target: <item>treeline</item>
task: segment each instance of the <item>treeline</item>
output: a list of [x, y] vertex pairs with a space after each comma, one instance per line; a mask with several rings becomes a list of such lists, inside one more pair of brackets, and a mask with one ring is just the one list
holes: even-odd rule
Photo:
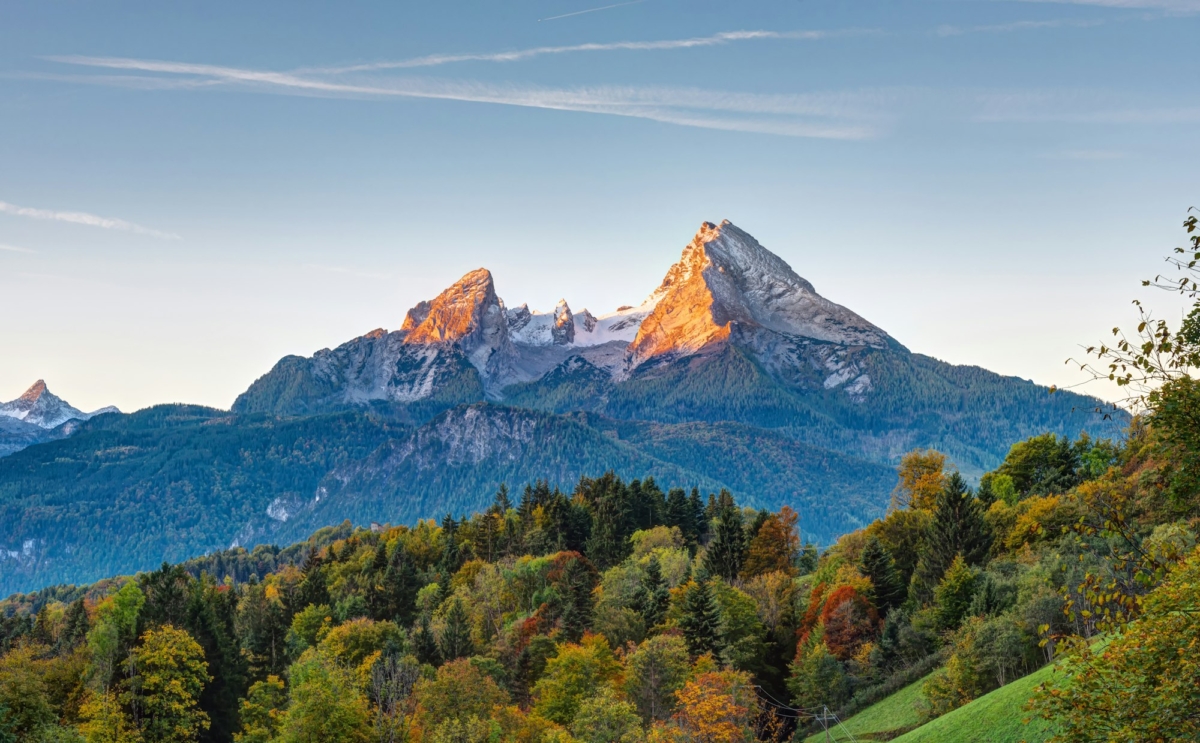
[[[0, 669], [0, 736], [31, 741], [496, 741], [781, 741], [825, 705], [847, 715], [938, 667], [924, 684], [923, 713], [933, 717], [1036, 669], [1105, 629], [1153, 619], [1153, 606], [1178, 607], [1152, 593], [1195, 546], [1196, 503], [1172, 490], [1173, 478], [1192, 472], [1160, 433], [1139, 425], [1122, 444], [1044, 435], [1019, 443], [974, 492], [937, 451], [915, 451], [904, 457], [890, 514], [820, 553], [798, 537], [799, 515], [786, 506], [776, 513], [739, 507], [730, 494], [660, 489], [653, 479], [583, 478], [570, 493], [536, 482], [516, 496], [503, 487], [485, 512], [407, 527], [330, 527], [287, 549], [232, 550], [105, 584], [16, 596], [3, 603]], [[1045, 714], [1064, 715], [1048, 692]]]

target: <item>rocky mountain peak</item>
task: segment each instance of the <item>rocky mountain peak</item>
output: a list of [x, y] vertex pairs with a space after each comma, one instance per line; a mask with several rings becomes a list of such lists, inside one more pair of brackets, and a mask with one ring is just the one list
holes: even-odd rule
[[653, 311], [646, 317], [629, 349], [633, 366], [658, 355], [686, 355], [728, 338], [734, 325], [847, 346], [885, 347], [887, 334], [853, 312], [818, 295], [811, 283], [797, 275], [787, 263], [761, 245], [756, 240], [727, 220], [718, 225], [704, 221], [691, 242], [684, 249], [680, 260], [669, 269], [660, 287], [647, 301], [655, 303]]
[[476, 340], [484, 341], [484, 336], [497, 329], [497, 318], [503, 325], [502, 308], [495, 291], [491, 273], [487, 269], [481, 268], [468, 273], [432, 300], [420, 302], [408, 312], [402, 330], [407, 331], [406, 343], [414, 344], [451, 343], [465, 339], [469, 336], [479, 336]]
[[[496, 364], [495, 352], [511, 350], [510, 337], [503, 303], [496, 294], [491, 273], [487, 269], [481, 268], [468, 273], [432, 300], [420, 302], [408, 312], [401, 331], [404, 335], [403, 343], [408, 346], [457, 346], [485, 377], [490, 376]], [[502, 353], [497, 359], [508, 354]]]
[[575, 339], [575, 329], [574, 316], [565, 299], [560, 299], [554, 311], [554, 321], [551, 330], [553, 341], [556, 345], [567, 345], [573, 343]]
[[48, 388], [44, 380], [39, 379], [18, 398], [6, 403], [0, 403], [0, 415], [22, 421], [46, 429], [52, 429], [70, 420], [86, 420], [101, 413], [112, 412], [120, 412], [114, 407], [107, 407], [92, 413], [85, 413], [53, 394]]
[[34, 405], [40, 397], [48, 390], [44, 380], [39, 379], [18, 398], [19, 401], [27, 402]]

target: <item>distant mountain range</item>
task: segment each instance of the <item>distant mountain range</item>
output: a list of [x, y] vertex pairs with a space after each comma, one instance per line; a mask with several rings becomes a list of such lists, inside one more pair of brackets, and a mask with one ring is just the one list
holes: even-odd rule
[[776, 508], [787, 502], [799, 511], [805, 536], [826, 543], [884, 511], [900, 455], [915, 447], [938, 447], [971, 477], [998, 465], [1012, 443], [1038, 433], [1118, 435], [1125, 422], [1095, 416], [1098, 400], [1070, 393], [1053, 394], [1031, 382], [917, 355], [853, 311], [830, 301], [747, 233], [727, 222], [705, 223], [645, 302], [597, 316], [561, 301], [551, 313], [504, 305], [486, 268], [472, 271], [434, 299], [416, 304], [396, 331], [377, 330], [309, 357], [287, 356], [237, 398], [230, 411], [164, 405], [127, 416], [104, 416], [78, 424], [74, 435], [0, 459], [0, 590], [17, 590], [58, 581], [81, 581], [149, 567], [216, 549], [295, 539], [340, 520], [398, 522], [481, 509], [503, 482], [514, 488], [539, 477], [568, 488], [580, 477], [612, 469], [626, 477], [654, 476], [662, 487], [729, 488], [745, 504]]
[[32, 445], [65, 437], [74, 431], [77, 423], [105, 413], [120, 413], [118, 409], [110, 406], [86, 414], [50, 392], [43, 380], [39, 380], [15, 400], [0, 404], [0, 458]]

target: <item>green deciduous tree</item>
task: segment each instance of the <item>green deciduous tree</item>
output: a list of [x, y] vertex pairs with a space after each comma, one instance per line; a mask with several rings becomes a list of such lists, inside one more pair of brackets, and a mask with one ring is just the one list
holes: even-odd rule
[[626, 654], [624, 686], [627, 695], [634, 703], [645, 722], [666, 720], [675, 709], [675, 692], [681, 688], [690, 673], [690, 659], [687, 645], [683, 638], [675, 634], [660, 634], [643, 641], [634, 651]]
[[130, 581], [99, 605], [95, 624], [86, 637], [91, 660], [90, 671], [93, 684], [98, 688], [107, 689], [112, 682], [117, 662], [126, 655], [136, 636], [139, 613], [145, 602], [145, 596], [136, 583]]
[[583, 743], [635, 743], [643, 738], [639, 717], [633, 705], [621, 698], [609, 687], [598, 689], [598, 693], [582, 702], [571, 726], [571, 730], [577, 740]]
[[116, 695], [109, 691], [97, 691], [90, 694], [80, 708], [81, 723], [79, 728], [87, 743], [143, 743], [141, 733], [128, 719]]
[[324, 743], [328, 741], [343, 743], [367, 743], [371, 730], [371, 717], [367, 700], [350, 672], [341, 666], [333, 659], [311, 648], [292, 667], [289, 682], [289, 703], [280, 727], [279, 743]]
[[21, 740], [31, 740], [39, 728], [57, 721], [57, 715], [49, 696], [42, 667], [46, 664], [38, 659], [35, 647], [26, 645], [15, 648], [0, 658], [0, 709], [4, 710], [3, 716], [4, 726]]
[[146, 631], [130, 656], [135, 673], [123, 697], [142, 711], [142, 733], [146, 743], [189, 743], [198, 739], [202, 731], [209, 729], [209, 717], [200, 707], [199, 701], [205, 685], [211, 680], [201, 646], [186, 632], [167, 624]]
[[581, 644], [570, 644], [562, 647], [557, 655], [548, 661], [545, 671], [533, 688], [534, 708], [543, 717], [563, 725], [571, 725], [582, 702], [596, 693], [597, 689], [611, 681], [620, 671], [620, 665], [603, 637], [598, 635], [588, 635]]
[[234, 743], [269, 743], [279, 734], [287, 704], [287, 693], [283, 682], [278, 676], [270, 675], [263, 681], [257, 682], [250, 686], [247, 697], [241, 701], [240, 708], [241, 732], [233, 734]]

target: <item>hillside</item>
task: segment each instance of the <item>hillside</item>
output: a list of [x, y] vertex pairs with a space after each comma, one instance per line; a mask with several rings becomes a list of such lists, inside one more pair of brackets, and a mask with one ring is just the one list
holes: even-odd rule
[[[865, 709], [844, 721], [841, 725], [830, 730], [829, 739], [833, 741], [846, 741], [852, 737], [859, 741], [876, 740], [892, 740], [899, 731], [910, 730], [920, 725], [920, 716], [916, 706], [921, 699], [921, 688], [926, 679], [921, 679], [901, 689], [890, 696]], [[825, 731], [821, 731], [806, 738], [804, 743], [824, 743], [826, 739]]]
[[1053, 666], [1047, 666], [1042, 669], [985, 695], [896, 739], [896, 743], [1042, 743], [1052, 735], [1050, 724], [1036, 717], [1025, 708], [1036, 686], [1049, 679], [1053, 671]]

